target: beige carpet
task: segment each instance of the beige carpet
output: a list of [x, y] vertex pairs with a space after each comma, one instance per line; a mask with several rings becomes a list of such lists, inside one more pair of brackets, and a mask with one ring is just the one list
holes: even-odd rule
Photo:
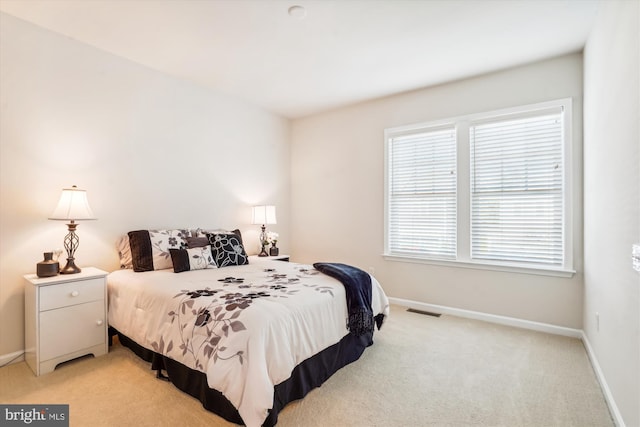
[[[375, 344], [366, 350], [361, 359], [337, 372], [321, 387], [313, 391], [302, 400], [290, 404], [281, 412], [278, 426], [533, 426], [614, 426], [582, 344], [579, 340], [534, 332], [449, 316], [438, 318], [407, 312], [402, 307], [394, 306], [390, 317], [381, 331], [376, 332]], [[24, 362], [0, 368], [0, 403], [70, 403], [70, 426], [229, 426], [233, 425], [203, 409], [199, 401], [183, 393], [170, 384], [157, 380], [148, 365], [119, 344], [115, 344], [108, 355], [97, 358], [85, 358], [61, 366], [52, 373], [36, 378]]]

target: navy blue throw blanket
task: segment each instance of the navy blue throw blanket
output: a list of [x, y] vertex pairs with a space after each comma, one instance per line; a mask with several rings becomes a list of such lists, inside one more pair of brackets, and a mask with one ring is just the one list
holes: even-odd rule
[[373, 333], [374, 325], [374, 318], [371, 306], [372, 300], [372, 289], [371, 278], [368, 273], [358, 268], [344, 264], [338, 263], [314, 263], [313, 267], [319, 271], [332, 277], [340, 281], [344, 285], [346, 293], [347, 306], [349, 314], [348, 325], [348, 329], [353, 335], [360, 336], [369, 333]]

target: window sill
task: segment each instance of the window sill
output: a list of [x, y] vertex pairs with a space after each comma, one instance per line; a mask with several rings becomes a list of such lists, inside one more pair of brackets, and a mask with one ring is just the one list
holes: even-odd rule
[[506, 272], [557, 277], [570, 278], [576, 274], [575, 270], [556, 268], [543, 268], [512, 264], [494, 264], [482, 262], [467, 261], [445, 260], [419, 258], [406, 256], [383, 254], [383, 258], [388, 261], [414, 263], [463, 268], [485, 270]]

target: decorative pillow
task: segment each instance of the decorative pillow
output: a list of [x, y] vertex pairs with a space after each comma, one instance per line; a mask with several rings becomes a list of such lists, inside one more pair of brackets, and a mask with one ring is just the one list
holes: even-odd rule
[[118, 250], [120, 261], [120, 269], [133, 269], [133, 264], [131, 250], [128, 235], [122, 235], [116, 242], [116, 247]]
[[211, 267], [215, 268], [217, 267], [213, 259], [210, 245], [205, 245], [207, 246], [188, 249], [169, 249], [174, 271], [175, 273], [179, 273], [185, 271], [204, 269]]
[[231, 231], [223, 229], [206, 229], [198, 228], [193, 235], [199, 237], [206, 237], [208, 233], [209, 234], [219, 234], [232, 233]]
[[186, 237], [190, 236], [187, 230], [174, 229], [172, 230], [141, 230], [129, 232], [128, 234], [132, 257], [133, 271], [140, 272], [173, 268], [169, 249], [183, 249], [187, 247]]
[[230, 233], [228, 234], [207, 234], [207, 237], [211, 246], [212, 252], [215, 262], [218, 267], [223, 267], [233, 265], [243, 265], [248, 264], [248, 257], [241, 241], [241, 237], [234, 233]]
[[208, 230], [200, 229], [200, 228], [196, 230], [196, 236], [201, 237], [203, 236], [206, 237], [211, 234], [236, 234], [238, 237], [241, 245], [243, 245], [243, 242], [241, 233], [239, 229], [229, 230], [218, 229], [214, 230]]
[[241, 233], [239, 229], [235, 229], [231, 231], [233, 232], [232, 233], [237, 235], [239, 239], [240, 243], [240, 244], [244, 246], [242, 237]]
[[207, 237], [206, 236], [204, 237], [187, 237], [186, 239], [188, 248], [193, 248], [204, 247], [209, 245], [209, 241]]

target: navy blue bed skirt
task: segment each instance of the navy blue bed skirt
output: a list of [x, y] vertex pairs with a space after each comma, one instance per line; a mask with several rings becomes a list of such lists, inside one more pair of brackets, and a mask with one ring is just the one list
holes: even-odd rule
[[[273, 407], [263, 425], [267, 427], [274, 426], [277, 422], [278, 414], [288, 403], [302, 398], [313, 389], [320, 386], [334, 373], [341, 368], [359, 359], [366, 347], [372, 344], [373, 333], [360, 336], [348, 334], [337, 343], [325, 349], [301, 363], [295, 367], [290, 378], [274, 387], [274, 396]], [[200, 400], [204, 408], [222, 417], [228, 421], [238, 424], [244, 424], [235, 407], [217, 390], [209, 388], [206, 379], [206, 374], [189, 368], [174, 360], [139, 345], [135, 342], [117, 331], [110, 329], [113, 335], [117, 334], [121, 344], [127, 347], [144, 360], [151, 363], [151, 369], [166, 371], [169, 380], [179, 389]]]

